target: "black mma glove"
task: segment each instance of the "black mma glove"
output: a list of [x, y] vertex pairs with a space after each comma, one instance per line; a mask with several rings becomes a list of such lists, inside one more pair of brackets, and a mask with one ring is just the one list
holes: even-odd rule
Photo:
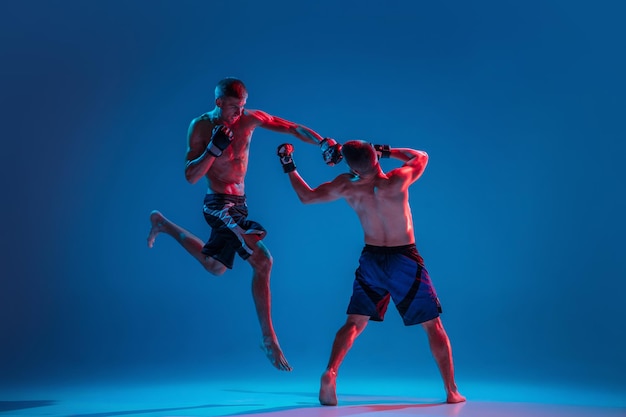
[[342, 160], [343, 156], [341, 152], [342, 146], [333, 139], [329, 138], [324, 138], [320, 143], [321, 152], [325, 163], [330, 166], [334, 166]]
[[293, 161], [292, 155], [294, 151], [293, 144], [285, 143], [278, 146], [277, 150], [277, 154], [280, 158], [280, 161], [285, 173], [293, 172], [296, 168], [295, 164]]
[[221, 156], [224, 150], [230, 145], [233, 138], [233, 134], [231, 130], [227, 127], [223, 125], [216, 125], [213, 130], [211, 140], [207, 147], [207, 150], [212, 156], [217, 157]]
[[391, 153], [390, 146], [388, 145], [384, 145], [374, 144], [373, 146], [376, 152], [378, 159], [385, 158], [389, 158]]

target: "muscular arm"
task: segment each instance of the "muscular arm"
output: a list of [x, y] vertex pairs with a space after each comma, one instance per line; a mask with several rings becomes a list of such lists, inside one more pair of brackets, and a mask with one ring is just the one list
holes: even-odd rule
[[423, 173], [428, 162], [428, 154], [423, 151], [406, 148], [391, 148], [390, 157], [404, 162], [403, 166], [392, 171], [401, 174], [405, 175], [409, 182], [410, 183], [414, 183]]
[[210, 154], [207, 150], [207, 138], [211, 138], [211, 126], [201, 121], [194, 119], [191, 123], [188, 132], [188, 145], [186, 157], [185, 175], [186, 179], [189, 183], [194, 184], [199, 180], [205, 176], [215, 160], [215, 157]]
[[248, 110], [249, 114], [255, 118], [258, 122], [260, 127], [270, 130], [282, 133], [287, 133], [292, 135], [304, 142], [317, 145], [323, 140], [322, 136], [313, 130], [307, 127], [269, 114], [259, 110]]
[[312, 189], [300, 175], [296, 170], [288, 173], [291, 184], [302, 203], [307, 204], [333, 201], [342, 197], [341, 191], [343, 188], [344, 181], [346, 181], [345, 174], [339, 176], [329, 182], [324, 183], [317, 187]]

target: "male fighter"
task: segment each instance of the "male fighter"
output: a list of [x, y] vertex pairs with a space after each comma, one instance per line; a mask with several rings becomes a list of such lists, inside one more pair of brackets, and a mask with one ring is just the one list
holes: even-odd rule
[[[319, 400], [322, 405], [337, 406], [336, 383], [338, 368], [357, 337], [365, 328], [369, 320], [382, 321], [391, 297], [406, 326], [421, 324], [428, 337], [431, 351], [440, 371], [449, 403], [464, 402], [465, 398], [458, 391], [455, 380], [451, 345], [440, 318], [441, 306], [423, 260], [416, 249], [408, 189], [423, 173], [428, 161], [428, 156], [425, 152], [406, 148], [391, 148], [387, 145], [375, 145], [362, 141], [347, 141], [340, 150], [350, 169], [350, 173], [341, 174], [331, 181], [312, 189], [298, 173], [292, 155], [294, 147], [290, 144], [279, 145], [278, 150], [281, 164], [300, 200], [305, 204], [345, 199], [358, 215], [364, 234], [365, 246], [360, 257], [353, 285], [353, 293], [347, 309], [347, 320], [336, 335], [327, 367], [321, 378]], [[385, 158], [390, 157], [404, 161], [403, 165], [386, 173], [380, 168], [379, 157]]]
[[243, 82], [235, 78], [225, 78], [218, 82], [215, 88], [215, 108], [192, 120], [188, 131], [185, 173], [187, 181], [193, 184], [205, 177], [207, 181], [207, 191], [204, 199], [203, 214], [212, 231], [209, 240], [205, 243], [188, 231], [168, 219], [156, 209], [150, 215], [151, 229], [147, 239], [149, 247], [153, 247], [156, 236], [161, 232], [170, 235], [210, 273], [217, 276], [232, 268], [235, 252], [252, 266], [252, 293], [262, 332], [262, 347], [267, 357], [278, 370], [292, 370], [281, 349], [271, 319], [270, 275], [273, 262], [272, 256], [262, 240], [267, 232], [259, 223], [247, 219], [248, 211], [246, 201], [244, 180], [247, 172], [250, 145], [253, 131], [259, 127], [282, 133], [288, 133], [307, 143], [320, 144], [325, 163], [332, 165], [340, 161], [339, 145], [333, 139], [324, 139], [312, 129], [257, 110], [244, 109], [249, 94]]

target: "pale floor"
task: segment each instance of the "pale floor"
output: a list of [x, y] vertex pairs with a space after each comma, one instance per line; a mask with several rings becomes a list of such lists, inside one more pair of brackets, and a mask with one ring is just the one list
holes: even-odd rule
[[623, 392], [610, 392], [577, 387], [547, 386], [536, 383], [525, 385], [493, 382], [487, 383], [464, 381], [462, 393], [468, 397], [468, 402], [455, 405], [443, 404], [443, 392], [439, 390], [438, 382], [389, 380], [339, 379], [338, 394], [340, 403], [338, 407], [321, 407], [317, 401], [317, 380], [288, 378], [281, 380], [180, 381], [95, 384], [86, 382], [72, 386], [45, 386], [26, 389], [22, 388], [4, 389], [0, 393], [0, 417], [13, 416], [70, 417], [175, 417], [194, 416], [315, 417], [398, 417], [402, 416], [459, 417], [626, 417], [626, 398]]

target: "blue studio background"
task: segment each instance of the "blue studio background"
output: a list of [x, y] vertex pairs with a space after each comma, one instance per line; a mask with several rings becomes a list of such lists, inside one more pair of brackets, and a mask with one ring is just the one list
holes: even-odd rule
[[[624, 156], [626, 95], [622, 2], [529, 1], [437, 2], [316, 1], [312, 2], [265, 1], [157, 2], [4, 2], [1, 14], [2, 191], [0, 314], [0, 383], [9, 384], [80, 380], [219, 378], [223, 375], [265, 379], [312, 375], [314, 385], [325, 366], [335, 332], [343, 322], [354, 270], [363, 241], [357, 218], [344, 202], [308, 206], [300, 205], [274, 155], [278, 143], [294, 142], [299, 171], [314, 186], [344, 171], [347, 166], [325, 167], [317, 149], [288, 136], [258, 129], [254, 136], [247, 182], [250, 216], [270, 230], [266, 240], [275, 260], [272, 281], [274, 323], [282, 346], [295, 371], [289, 376], [274, 371], [258, 348], [260, 332], [250, 296], [250, 266], [237, 258], [233, 272], [212, 278], [168, 236], [159, 236], [153, 249], [147, 249], [148, 213], [155, 208], [204, 239], [210, 234], [200, 211], [205, 184], [189, 185], [183, 175], [186, 130], [191, 119], [213, 107], [213, 87], [222, 76], [242, 77], [251, 93], [247, 105], [303, 124], [341, 141], [357, 138], [426, 150], [431, 158], [425, 174], [410, 190], [417, 240], [444, 307], [443, 320], [453, 344], [459, 385], [475, 380], [551, 381], [624, 389], [626, 299]], [[421, 328], [404, 328], [392, 307], [384, 324], [371, 323], [345, 360], [342, 375], [439, 378]], [[384, 160], [385, 170], [398, 165]]]

